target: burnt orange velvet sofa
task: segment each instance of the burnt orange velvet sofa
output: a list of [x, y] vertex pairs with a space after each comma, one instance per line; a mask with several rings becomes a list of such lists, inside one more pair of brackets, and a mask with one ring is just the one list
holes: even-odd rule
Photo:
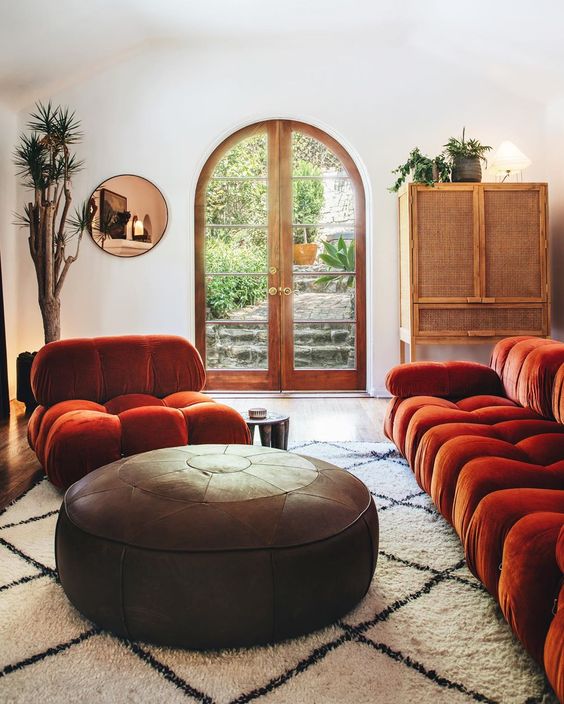
[[385, 432], [408, 461], [421, 488], [428, 493], [443, 516], [453, 525], [463, 544], [469, 568], [497, 600], [508, 623], [528, 651], [544, 667], [558, 696], [564, 702], [564, 593], [563, 584], [564, 558], [564, 343], [532, 337], [514, 337], [497, 343], [489, 366], [466, 362], [417, 362], [392, 368], [385, 383], [392, 396], [385, 419]]
[[28, 440], [51, 482], [60, 488], [66, 488], [92, 470], [123, 457], [159, 448], [201, 443], [250, 443], [250, 433], [241, 415], [230, 407], [215, 402], [201, 392], [205, 382], [205, 370], [197, 350], [185, 339], [173, 336], [156, 335], [71, 339], [48, 344], [39, 351], [32, 366], [31, 383], [38, 405], [28, 423]]

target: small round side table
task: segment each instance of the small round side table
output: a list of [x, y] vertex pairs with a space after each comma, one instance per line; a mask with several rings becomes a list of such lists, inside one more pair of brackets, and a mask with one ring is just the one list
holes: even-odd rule
[[288, 447], [289, 425], [290, 420], [288, 416], [268, 412], [266, 418], [260, 419], [250, 419], [247, 412], [241, 414], [249, 428], [251, 435], [251, 444], [254, 440], [255, 427], [258, 426], [262, 446], [271, 447], [286, 451]]

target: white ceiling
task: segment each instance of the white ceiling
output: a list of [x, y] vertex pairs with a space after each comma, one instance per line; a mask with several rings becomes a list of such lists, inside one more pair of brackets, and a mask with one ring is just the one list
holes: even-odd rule
[[278, 37], [339, 36], [350, 41], [369, 41], [379, 52], [390, 46], [417, 52], [432, 53], [449, 62], [455, 62], [483, 73], [490, 79], [536, 100], [546, 102], [564, 93], [564, 3], [559, 0], [476, 0], [469, 3], [458, 0], [404, 0], [400, 3], [380, 0], [194, 0], [59, 0], [49, 4], [41, 0], [0, 0], [0, 101], [17, 108], [59, 86], [86, 79], [92, 72], [120, 61], [150, 44], [170, 40], [187, 44], [213, 38], [245, 40], [260, 37]]

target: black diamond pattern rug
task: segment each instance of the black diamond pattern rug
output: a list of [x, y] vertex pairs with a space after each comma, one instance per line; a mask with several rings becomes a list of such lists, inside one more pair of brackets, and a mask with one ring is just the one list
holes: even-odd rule
[[172, 702], [200, 702], [208, 704], [281, 704], [448, 703], [551, 704], [556, 701], [542, 673], [512, 635], [494, 601], [467, 569], [458, 538], [417, 485], [409, 468], [390, 443], [306, 442], [294, 445], [295, 452], [322, 458], [351, 471], [369, 486], [378, 507], [381, 534], [378, 565], [370, 590], [358, 607], [338, 622], [313, 634], [268, 647], [214, 652], [194, 652], [119, 639], [89, 623], [70, 605], [58, 583], [53, 551], [53, 538], [61, 494], [44, 479], [0, 515], [0, 702]]

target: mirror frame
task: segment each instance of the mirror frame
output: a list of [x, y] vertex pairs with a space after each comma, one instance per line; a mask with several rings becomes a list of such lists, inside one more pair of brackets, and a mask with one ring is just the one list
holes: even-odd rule
[[[151, 180], [138, 174], [128, 173], [121, 173], [109, 177], [100, 182], [91, 192], [88, 198], [88, 204], [93, 197], [95, 192], [100, 190], [107, 182], [119, 177], [132, 177], [141, 179], [155, 188], [159, 193], [163, 200], [165, 211], [165, 221], [162, 233], [158, 241], [154, 243], [152, 247], [135, 255], [129, 256], [120, 255], [109, 251], [105, 249], [97, 242], [93, 233], [92, 222], [88, 232], [91, 239], [98, 249], [108, 255], [122, 259], [136, 259], [153, 251], [162, 241], [167, 231], [170, 219], [168, 202], [162, 190]], [[109, 187], [105, 190], [111, 190]]]

